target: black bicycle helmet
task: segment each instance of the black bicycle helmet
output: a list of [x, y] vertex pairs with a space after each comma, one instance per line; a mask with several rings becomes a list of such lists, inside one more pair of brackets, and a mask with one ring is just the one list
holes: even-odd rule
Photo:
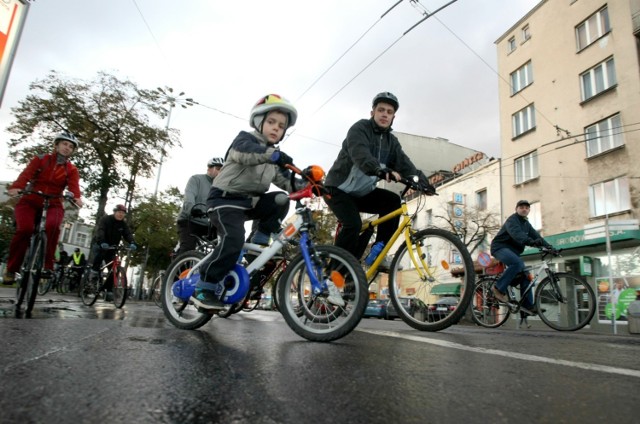
[[374, 109], [379, 102], [383, 102], [393, 105], [396, 112], [399, 108], [399, 102], [396, 96], [389, 92], [380, 92], [373, 98], [372, 105]]
[[68, 132], [62, 132], [58, 134], [57, 134], [54, 139], [54, 145], [57, 145], [61, 140], [65, 140], [70, 142], [74, 145], [74, 149], [77, 149], [79, 143], [75, 136]]

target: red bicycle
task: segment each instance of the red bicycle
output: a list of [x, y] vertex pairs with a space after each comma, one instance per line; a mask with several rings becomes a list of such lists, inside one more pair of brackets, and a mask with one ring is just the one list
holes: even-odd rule
[[108, 293], [112, 291], [113, 297], [113, 302], [117, 309], [124, 306], [127, 296], [127, 280], [125, 270], [121, 265], [120, 254], [120, 250], [128, 250], [130, 249], [118, 246], [111, 246], [104, 250], [115, 250], [116, 253], [112, 261], [102, 266], [96, 278], [91, 277], [92, 273], [88, 270], [83, 273], [80, 285], [80, 296], [84, 304], [91, 307], [97, 300], [101, 293], [104, 293], [105, 300], [108, 300]]

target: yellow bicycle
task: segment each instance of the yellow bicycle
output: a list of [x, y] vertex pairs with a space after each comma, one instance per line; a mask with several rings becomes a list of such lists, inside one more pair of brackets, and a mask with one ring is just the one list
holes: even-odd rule
[[[464, 314], [472, 298], [475, 275], [472, 259], [465, 245], [455, 233], [437, 228], [416, 229], [412, 227], [420, 211], [424, 209], [426, 196], [435, 194], [423, 190], [417, 182], [403, 178], [399, 182], [405, 185], [401, 198], [411, 189], [418, 193], [415, 210], [411, 213], [405, 200], [401, 202], [401, 207], [390, 213], [381, 217], [364, 221], [360, 233], [371, 233], [380, 224], [400, 216], [400, 225], [373, 263], [366, 270], [366, 276], [370, 286], [382, 271], [388, 273], [388, 295], [400, 318], [410, 326], [421, 331], [439, 331], [457, 323]], [[380, 265], [394, 246], [398, 246], [389, 269], [382, 270]]]

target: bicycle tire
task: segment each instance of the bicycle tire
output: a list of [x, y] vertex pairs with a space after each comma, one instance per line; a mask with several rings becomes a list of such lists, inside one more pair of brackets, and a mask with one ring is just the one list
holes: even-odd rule
[[58, 292], [62, 294], [66, 294], [69, 293], [70, 289], [70, 280], [69, 276], [65, 273], [63, 277], [58, 281]]
[[90, 281], [89, 277], [91, 273], [88, 268], [83, 274], [80, 281], [80, 286], [79, 291], [82, 302], [87, 306], [92, 306], [96, 301], [98, 297], [99, 293], [98, 287], [99, 281]]
[[40, 279], [38, 286], [38, 295], [43, 296], [50, 290], [53, 285], [53, 283], [55, 276], [51, 276], [53, 277], [50, 279]]
[[44, 265], [46, 240], [46, 236], [38, 234], [35, 238], [34, 245], [35, 247], [28, 266], [28, 273], [30, 276], [28, 280], [28, 284], [26, 290], [26, 295], [27, 303], [25, 311], [29, 315], [32, 311], [34, 306], [37, 293], [42, 270]]
[[243, 303], [235, 303], [237, 304], [226, 305], [224, 309], [219, 310], [217, 313], [218, 316], [222, 318], [227, 318], [232, 315], [236, 313], [241, 311]]
[[198, 262], [206, 255], [201, 252], [194, 250], [185, 252], [177, 256], [170, 264], [165, 273], [161, 288], [161, 294], [162, 306], [165, 317], [175, 326], [180, 329], [193, 330], [198, 328], [204, 325], [211, 320], [213, 314], [200, 312], [192, 303], [189, 299], [181, 299], [173, 295], [172, 289], [174, 282], [178, 281], [183, 276]]
[[471, 316], [474, 322], [479, 325], [486, 328], [497, 328], [503, 325], [508, 319], [510, 315], [510, 310], [508, 306], [499, 302], [494, 296], [492, 292], [492, 288], [495, 284], [497, 277], [489, 276], [479, 278], [475, 285], [471, 306], [472, 312]]
[[164, 274], [161, 273], [154, 281], [152, 285], [151, 297], [154, 302], [158, 307], [162, 308], [161, 291], [161, 284]]
[[127, 296], [127, 280], [125, 271], [122, 267], [118, 267], [115, 277], [113, 277], [113, 286], [112, 290], [113, 294], [113, 302], [116, 308], [122, 308], [126, 302]]
[[[471, 257], [466, 247], [456, 235], [448, 231], [439, 229], [426, 229], [411, 234], [412, 248], [408, 250], [406, 243], [401, 244], [394, 256], [389, 273], [389, 296], [400, 318], [411, 327], [423, 331], [439, 331], [459, 322], [464, 315], [471, 300], [474, 289], [475, 273]], [[411, 253], [426, 264], [427, 270], [421, 265], [422, 277], [417, 271], [411, 259]], [[442, 306], [436, 302], [446, 297], [455, 298], [455, 294], [459, 294], [456, 301]], [[399, 298], [412, 296], [412, 306], [406, 310]], [[432, 293], [435, 287], [441, 284], [452, 284], [448, 286], [441, 286]], [[455, 284], [459, 284], [459, 293], [456, 288]], [[450, 290], [446, 293], [443, 289]]]
[[[548, 275], [536, 289], [536, 305], [540, 319], [548, 326], [559, 331], [576, 331], [590, 323], [596, 311], [596, 297], [595, 293], [589, 284], [581, 278], [573, 274], [567, 273], [553, 273], [558, 280], [554, 282]], [[557, 289], [562, 299], [558, 299]]]
[[340, 290], [345, 302], [345, 306], [337, 306], [327, 302], [327, 292], [316, 295], [311, 292], [311, 285], [304, 258], [300, 253], [290, 261], [277, 284], [277, 291], [278, 307], [285, 321], [295, 333], [308, 340], [320, 342], [327, 342], [336, 340], [349, 334], [358, 324], [364, 313], [368, 298], [368, 288], [364, 271], [355, 257], [344, 249], [334, 246], [315, 246], [314, 259], [319, 259], [322, 264], [322, 280], [328, 280], [334, 272], [338, 272], [344, 279], [344, 284]]

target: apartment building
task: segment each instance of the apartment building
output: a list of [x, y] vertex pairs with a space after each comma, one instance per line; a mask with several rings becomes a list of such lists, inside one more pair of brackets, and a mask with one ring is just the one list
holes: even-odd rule
[[[512, 213], [518, 199], [527, 199], [532, 203], [531, 222], [554, 246], [566, 249], [564, 258], [557, 266], [581, 274], [596, 290], [599, 298], [598, 313], [591, 326], [616, 324], [605, 310], [611, 294], [610, 280], [623, 279], [628, 299], [640, 285], [640, 232], [638, 228], [640, 201], [640, 54], [640, 0], [543, 0], [510, 28], [496, 42], [498, 62], [502, 165], [503, 220]], [[624, 310], [619, 310], [616, 319], [625, 324]], [[628, 301], [620, 299], [618, 306]]]

